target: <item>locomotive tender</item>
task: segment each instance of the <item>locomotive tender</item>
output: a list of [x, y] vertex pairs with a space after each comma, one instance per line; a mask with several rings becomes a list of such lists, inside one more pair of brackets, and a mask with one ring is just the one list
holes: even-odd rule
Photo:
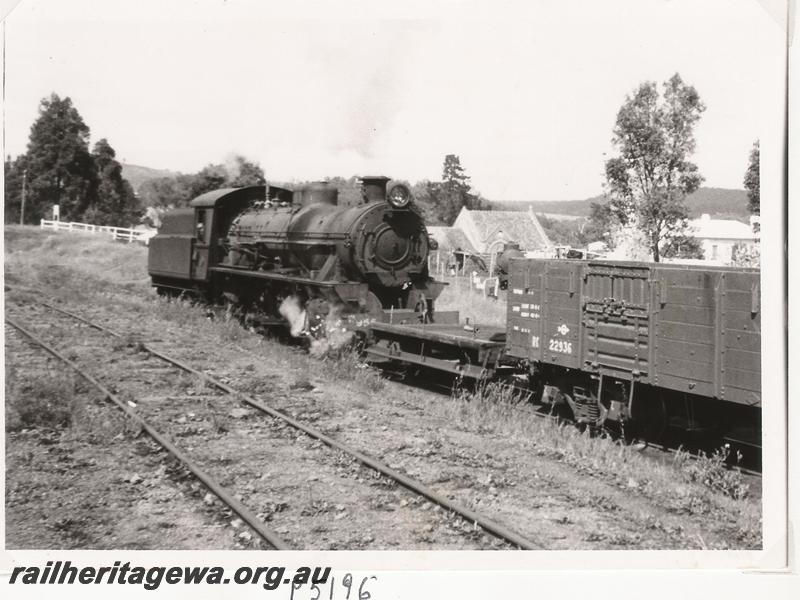
[[387, 191], [388, 177], [362, 177], [362, 201], [350, 206], [339, 206], [337, 188], [323, 182], [301, 186], [295, 189], [271, 185], [224, 189], [208, 192], [192, 200], [189, 207], [172, 210], [164, 215], [159, 232], [149, 242], [148, 271], [159, 293], [196, 293], [213, 302], [227, 301], [243, 308], [249, 316], [265, 324], [284, 323], [278, 316], [280, 304], [291, 296], [306, 314], [306, 332], [312, 322], [322, 320], [333, 311], [346, 320], [382, 320], [387, 309], [406, 319], [432, 321], [435, 300], [443, 286], [428, 275], [427, 257], [432, 241], [405, 185], [396, 184]]

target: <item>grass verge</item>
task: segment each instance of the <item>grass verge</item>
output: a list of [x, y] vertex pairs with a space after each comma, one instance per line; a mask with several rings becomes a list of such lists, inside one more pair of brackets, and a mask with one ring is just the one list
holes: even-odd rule
[[581, 474], [611, 480], [619, 486], [657, 501], [671, 512], [713, 517], [719, 511], [736, 515], [739, 538], [749, 547], [760, 546], [762, 525], [760, 505], [749, 498], [749, 486], [740, 472], [726, 468], [725, 448], [710, 456], [691, 459], [686, 452], [678, 452], [670, 463], [660, 464], [641, 454], [637, 448], [584, 432], [571, 425], [532, 415], [526, 399], [507, 385], [489, 383], [474, 391], [456, 390], [449, 400], [429, 403], [426, 410], [460, 426], [495, 436], [503, 436], [529, 448], [534, 454], [554, 459], [571, 466]]

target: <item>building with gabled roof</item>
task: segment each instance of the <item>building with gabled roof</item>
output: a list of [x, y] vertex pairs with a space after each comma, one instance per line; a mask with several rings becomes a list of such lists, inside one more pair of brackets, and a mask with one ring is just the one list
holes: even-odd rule
[[478, 253], [462, 229], [456, 227], [438, 226], [427, 226], [428, 234], [435, 239], [438, 244], [438, 248], [443, 251], [463, 251], [472, 254]]
[[463, 206], [452, 227], [461, 230], [477, 253], [488, 254], [501, 249], [505, 243], [514, 242], [518, 243], [522, 251], [530, 254], [534, 253], [549, 256], [553, 254], [555, 248], [532, 210], [526, 211], [471, 210]]

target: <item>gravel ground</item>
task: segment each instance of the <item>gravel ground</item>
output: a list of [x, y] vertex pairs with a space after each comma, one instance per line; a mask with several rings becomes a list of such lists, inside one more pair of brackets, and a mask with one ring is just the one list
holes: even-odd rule
[[[35, 305], [17, 306], [11, 299], [11, 314], [31, 327], [128, 402], [136, 405], [136, 411], [171, 438], [209, 473], [296, 549], [502, 549], [506, 545], [368, 468], [279, 421], [239, 405], [229, 397], [206, 388], [192, 376], [170, 367], [142, 350], [135, 341], [122, 342]], [[136, 488], [140, 494], [132, 519], [170, 498], [160, 484], [166, 475], [165, 454], [149, 442], [129, 439], [124, 433], [110, 439], [123, 472], [106, 479], [99, 488], [81, 480], [71, 484], [94, 492], [94, 499], [86, 508], [93, 514], [99, 502], [110, 515], [124, 508], [118, 503], [104, 500], [109, 490]], [[9, 487], [14, 486], [7, 500], [10, 545], [24, 545], [24, 536], [17, 542], [17, 523], [26, 528], [33, 524], [21, 505], [28, 505], [16, 491], [25, 488], [29, 475], [15, 462], [9, 472]], [[198, 539], [196, 547], [262, 547], [261, 543], [238, 518], [230, 519], [222, 540]], [[159, 528], [165, 525], [140, 524], [154, 535], [129, 544], [106, 519], [108, 542], [124, 547], [157, 548]], [[43, 368], [53, 369], [11, 345], [12, 369], [18, 360], [30, 366], [17, 372], [21, 380], [39, 377]], [[223, 518], [229, 515], [211, 494], [204, 494], [198, 508], [218, 509]], [[92, 520], [92, 515], [84, 513], [78, 522], [72, 517], [68, 526], [76, 530]], [[95, 538], [76, 538], [77, 547], [97, 547]], [[98, 405], [92, 408], [106, 412], [105, 418], [117, 419], [113, 407]], [[137, 462], [125, 461], [117, 455], [130, 450], [133, 445]], [[70, 452], [69, 442], [59, 438], [58, 453]], [[88, 445], [81, 456], [92, 457], [101, 450]], [[90, 461], [99, 478], [108, 462], [98, 467], [96, 459]], [[74, 466], [59, 459], [64, 475]], [[43, 443], [41, 435], [30, 439], [36, 449]], [[71, 513], [80, 508], [80, 502], [64, 508]], [[179, 518], [168, 527], [183, 527]], [[89, 400], [78, 398], [79, 404], [86, 405]], [[10, 451], [17, 458], [16, 444]]]
[[[70, 428], [32, 426], [6, 432], [6, 548], [43, 549], [73, 549], [77, 548], [184, 549], [208, 548], [229, 549], [237, 547], [236, 532], [229, 526], [230, 514], [202, 502], [202, 488], [155, 443], [128, 430], [117, 412], [85, 385], [77, 385], [73, 395], [80, 409], [79, 423]], [[6, 326], [6, 356], [11, 359], [15, 375], [7, 379], [7, 386], [21, 385], [65, 371], [62, 365], [32, 346], [13, 328]]]

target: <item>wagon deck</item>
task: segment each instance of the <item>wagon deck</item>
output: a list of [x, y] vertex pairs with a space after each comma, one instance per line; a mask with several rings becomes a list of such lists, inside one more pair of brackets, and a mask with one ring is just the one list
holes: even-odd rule
[[369, 362], [380, 363], [396, 361], [448, 372], [456, 375], [478, 379], [492, 377], [504, 353], [505, 341], [505, 328], [486, 326], [474, 326], [455, 324], [396, 324], [375, 322], [370, 325], [368, 334], [372, 343], [365, 349]]

